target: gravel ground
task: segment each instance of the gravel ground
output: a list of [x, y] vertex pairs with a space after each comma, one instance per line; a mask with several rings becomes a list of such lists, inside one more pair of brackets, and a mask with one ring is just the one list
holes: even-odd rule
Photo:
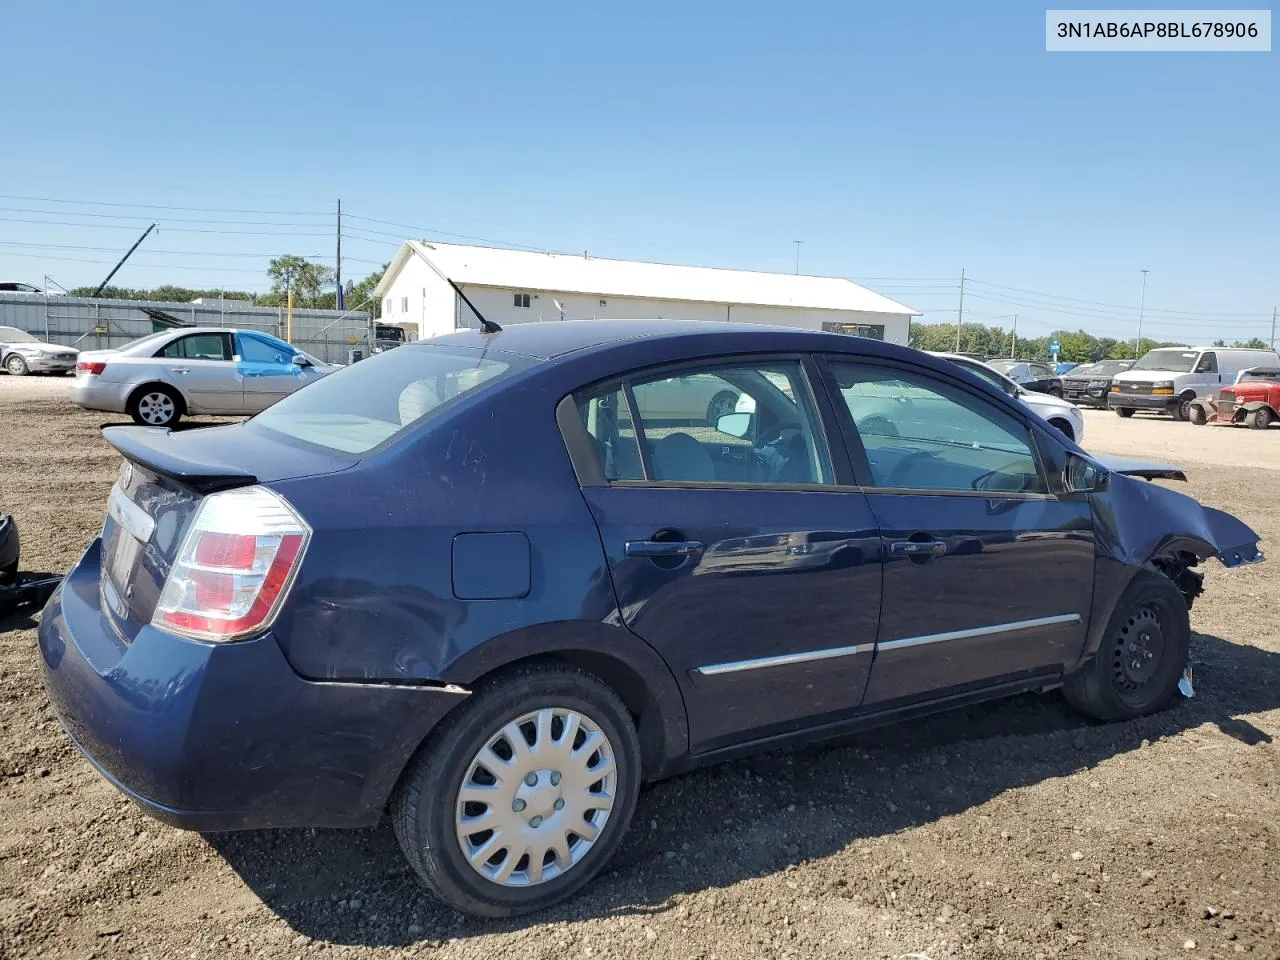
[[[97, 776], [62, 735], [40, 688], [33, 618], [0, 619], [0, 958], [441, 957], [847, 958], [1056, 957], [1280, 956], [1280, 606], [1273, 563], [1238, 572], [1209, 566], [1206, 591], [1193, 612], [1197, 697], [1157, 716], [1109, 727], [1083, 722], [1055, 696], [1019, 698], [857, 737], [837, 746], [758, 756], [660, 783], [643, 792], [634, 827], [614, 865], [580, 898], [556, 911], [515, 922], [480, 923], [441, 909], [408, 874], [387, 826], [361, 832], [277, 831], [206, 837], [170, 829], [145, 817]], [[118, 461], [97, 433], [108, 416], [81, 412], [65, 401], [65, 382], [0, 377], [0, 504], [17, 515], [24, 537], [24, 568], [65, 571], [96, 532]], [[1250, 522], [1272, 546], [1280, 539], [1280, 431], [1230, 430], [1090, 414], [1089, 447], [1187, 464], [1193, 494]], [[1241, 465], [1226, 471], [1204, 462], [1209, 456]]]

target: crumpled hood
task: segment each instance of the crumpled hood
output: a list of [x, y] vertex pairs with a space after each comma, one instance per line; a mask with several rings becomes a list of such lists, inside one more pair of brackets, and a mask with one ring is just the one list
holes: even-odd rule
[[1203, 560], [1215, 555], [1227, 568], [1259, 562], [1265, 559], [1259, 548], [1259, 538], [1256, 532], [1234, 516], [1201, 504], [1192, 497], [1151, 482], [1112, 472], [1107, 488], [1091, 495], [1097, 541], [1101, 549], [1125, 563], [1142, 564], [1167, 549], [1191, 552]]

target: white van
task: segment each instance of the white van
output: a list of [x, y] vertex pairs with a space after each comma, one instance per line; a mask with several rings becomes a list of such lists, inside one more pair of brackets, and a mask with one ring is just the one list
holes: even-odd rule
[[1130, 417], [1137, 410], [1161, 411], [1171, 413], [1176, 420], [1189, 420], [1191, 402], [1198, 396], [1207, 396], [1217, 391], [1221, 385], [1234, 383], [1239, 372], [1252, 367], [1270, 367], [1280, 365], [1280, 356], [1272, 350], [1196, 346], [1188, 347], [1157, 348], [1148, 352], [1127, 371], [1118, 374], [1113, 378], [1107, 405], [1122, 417]]

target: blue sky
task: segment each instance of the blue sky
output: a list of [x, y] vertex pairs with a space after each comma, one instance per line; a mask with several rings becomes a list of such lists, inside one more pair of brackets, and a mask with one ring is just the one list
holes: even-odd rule
[[866, 284], [926, 311], [926, 320], [953, 320], [960, 269], [976, 280], [966, 293], [966, 318], [987, 321], [1016, 312], [1027, 335], [1062, 326], [1132, 337], [1143, 267], [1150, 269], [1145, 334], [1182, 339], [1267, 335], [1280, 286], [1280, 54], [1049, 54], [1044, 51], [1044, 6], [1024, 3], [559, 3], [95, 2], [10, 5], [0, 79], [6, 146], [0, 153], [0, 277], [40, 282], [46, 272], [66, 286], [97, 281], [153, 216], [162, 226], [115, 280], [130, 287], [170, 283], [264, 289], [267, 257], [284, 252], [333, 258], [332, 206], [339, 196], [350, 214], [410, 225], [418, 230], [350, 219], [343, 273], [360, 276], [390, 257], [402, 236], [459, 234], [557, 251], [790, 272], [800, 238], [802, 272], [871, 278]]

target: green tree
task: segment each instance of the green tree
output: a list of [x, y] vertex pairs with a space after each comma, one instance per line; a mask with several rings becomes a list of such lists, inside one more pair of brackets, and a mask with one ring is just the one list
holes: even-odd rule
[[1264, 350], [1271, 349], [1271, 345], [1267, 342], [1257, 337], [1253, 337], [1248, 340], [1242, 341], [1236, 341], [1231, 345], [1237, 348], [1254, 349]]
[[319, 308], [332, 307], [336, 299], [336, 293], [323, 294], [323, 288], [333, 284], [333, 272], [330, 268], [295, 255], [283, 255], [271, 260], [266, 272], [272, 283], [270, 297], [278, 304], [286, 303], [288, 291], [292, 290], [295, 307]]

